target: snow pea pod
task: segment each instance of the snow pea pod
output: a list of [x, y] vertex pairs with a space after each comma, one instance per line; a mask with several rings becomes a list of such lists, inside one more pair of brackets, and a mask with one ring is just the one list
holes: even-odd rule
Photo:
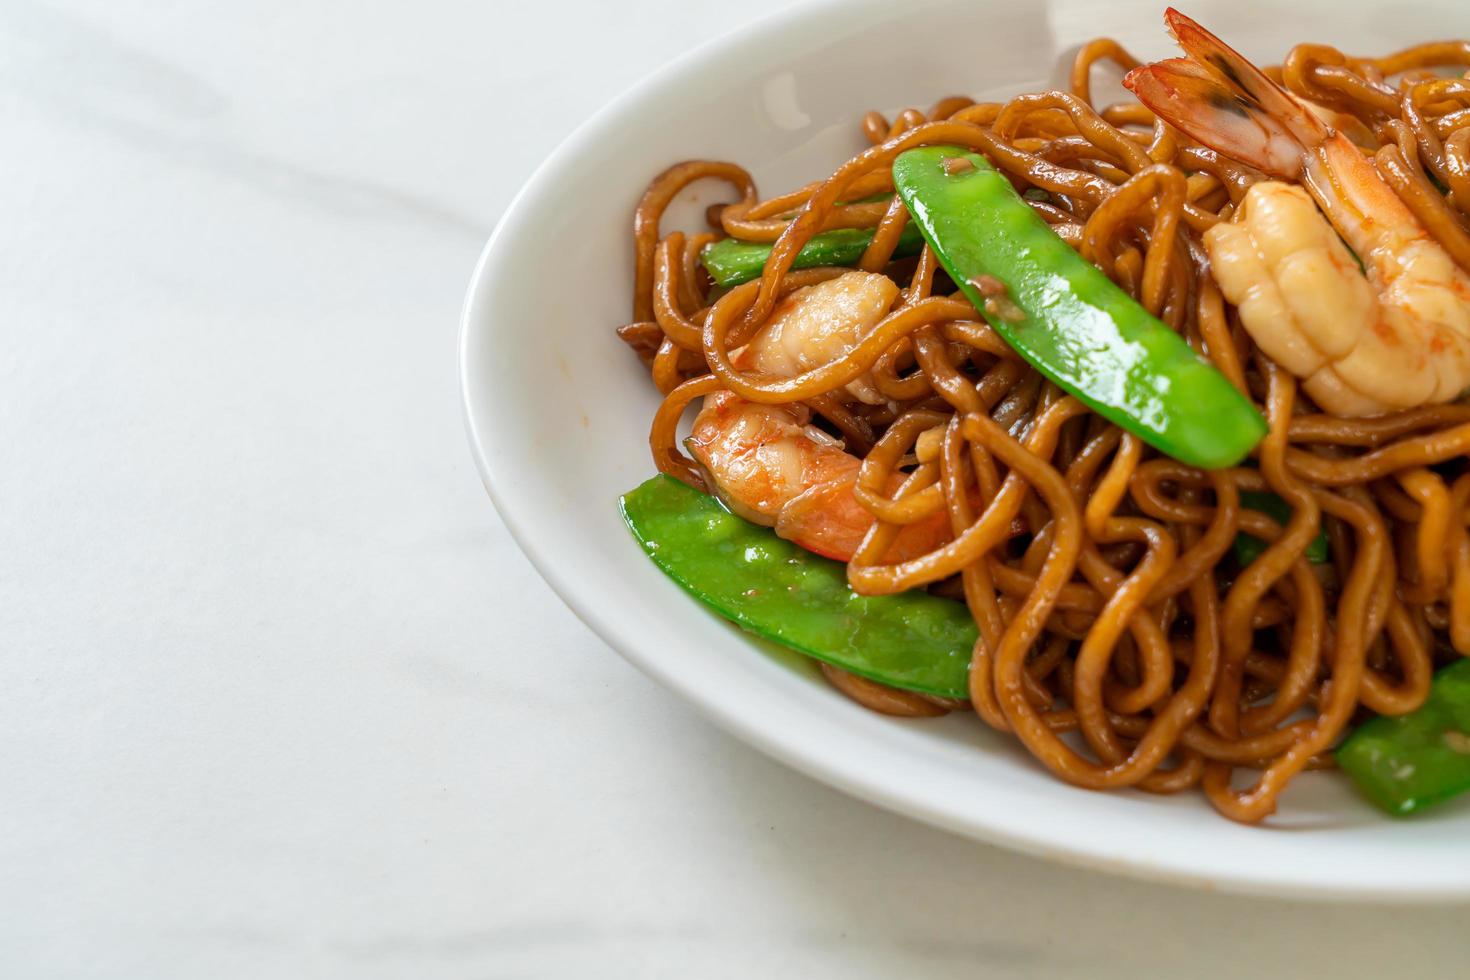
[[1409, 815], [1431, 805], [1470, 790], [1470, 660], [1462, 659], [1436, 672], [1427, 700], [1419, 709], [1399, 717], [1378, 716], [1355, 729], [1337, 750], [1337, 762], [1367, 797], [1392, 815]]
[[811, 554], [771, 531], [728, 513], [717, 500], [665, 475], [658, 475], [621, 497], [622, 516], [646, 553], [675, 582], [723, 616], [755, 634], [871, 680], [909, 690], [955, 698], [967, 697], [967, 676], [977, 628], [965, 605], [917, 591], [887, 596], [859, 596], [849, 589], [844, 564]]
[[1266, 421], [1217, 369], [1056, 235], [996, 169], [980, 155], [952, 147], [934, 146], [905, 151], [893, 161], [894, 183], [911, 216], [947, 272], [1007, 343], [1036, 369], [1099, 414], [1183, 463], [1210, 469], [1238, 464], [1268, 431]]
[[[699, 259], [717, 286], [732, 287], [759, 277], [772, 249], [772, 243], [746, 241], [733, 238], [727, 238], [707, 245]], [[813, 236], [798, 253], [792, 267], [798, 269], [822, 266], [854, 266], [874, 237], [873, 228], [850, 228], [833, 230]], [[892, 256], [899, 258], [918, 254], [924, 244], [921, 232], [910, 223], [905, 225]]]

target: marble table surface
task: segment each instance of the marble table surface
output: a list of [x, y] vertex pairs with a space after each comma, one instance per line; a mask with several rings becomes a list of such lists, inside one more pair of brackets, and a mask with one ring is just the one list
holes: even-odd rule
[[541, 584], [498, 522], [471, 465], [460, 422], [455, 370], [456, 313], [477, 250], [517, 187], [562, 136], [615, 92], [689, 45], [782, 5], [775, 0], [629, 0], [625, 3], [438, 0], [3, 0], [0, 4], [0, 305], [0, 975], [17, 978], [957, 977], [1464, 976], [1470, 947], [1463, 909], [1345, 909], [1180, 891], [1041, 863], [929, 829], [824, 788], [734, 742], [612, 654]]

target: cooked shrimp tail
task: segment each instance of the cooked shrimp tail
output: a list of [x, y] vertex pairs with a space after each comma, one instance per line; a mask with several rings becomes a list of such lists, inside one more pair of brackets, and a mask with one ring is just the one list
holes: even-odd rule
[[1149, 108], [1195, 140], [1274, 176], [1294, 178], [1300, 171], [1303, 148], [1319, 143], [1327, 133], [1324, 125], [1309, 107], [1282, 89], [1252, 63], [1186, 15], [1170, 7], [1165, 16], [1171, 34], [1190, 57], [1171, 59], [1133, 69], [1122, 83]]

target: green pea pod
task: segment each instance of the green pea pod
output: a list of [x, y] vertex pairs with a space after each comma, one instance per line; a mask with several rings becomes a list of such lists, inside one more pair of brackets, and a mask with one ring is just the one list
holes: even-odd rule
[[[1189, 465], [1213, 469], [1237, 464], [1267, 432], [1266, 421], [1220, 372], [1056, 235], [996, 169], [979, 155], [951, 147], [922, 147], [899, 154], [893, 165], [894, 182], [914, 221], [948, 273], [1007, 343], [1040, 372], [1101, 415], [1165, 453]], [[1003, 286], [1006, 294], [988, 305], [981, 285], [991, 280]], [[971, 165], [962, 169], [945, 161], [959, 156]]]
[[953, 698], [967, 698], [967, 676], [977, 629], [965, 605], [917, 591], [888, 596], [859, 596], [849, 589], [844, 564], [811, 554], [765, 529], [728, 513], [716, 499], [660, 474], [624, 495], [619, 502], [624, 519], [647, 554], [675, 582], [729, 620], [758, 635], [861, 676], [896, 687]]
[[[709, 244], [701, 254], [701, 262], [719, 287], [732, 287], [759, 277], [772, 249], [772, 243], [752, 242], [728, 238]], [[822, 266], [854, 266], [873, 239], [874, 228], [838, 229], [816, 235], [799, 251], [793, 264], [794, 270]], [[900, 258], [917, 254], [924, 244], [922, 234], [910, 223], [904, 227], [893, 255]]]
[[1426, 702], [1415, 711], [1400, 717], [1377, 716], [1352, 732], [1335, 753], [1339, 765], [1369, 799], [1391, 814], [1405, 816], [1470, 790], [1470, 660], [1462, 659], [1436, 672]]
[[[1284, 526], [1291, 518], [1291, 506], [1275, 493], [1259, 491], [1241, 491], [1240, 502], [1242, 507], [1261, 512]], [[1238, 563], [1243, 568], [1256, 560], [1267, 548], [1267, 543], [1255, 537], [1241, 532], [1234, 541], [1233, 550]], [[1329, 559], [1329, 546], [1325, 533], [1320, 531], [1306, 549], [1305, 555], [1310, 562], [1317, 564], [1326, 563]]]

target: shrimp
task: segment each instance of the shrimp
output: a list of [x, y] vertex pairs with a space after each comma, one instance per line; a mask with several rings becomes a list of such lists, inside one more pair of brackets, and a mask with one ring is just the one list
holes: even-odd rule
[[[862, 462], [844, 449], [842, 442], [811, 424], [811, 413], [803, 404], [770, 405], [751, 403], [730, 392], [718, 392], [705, 398], [686, 445], [705, 471], [715, 492], [739, 516], [776, 529], [777, 534], [811, 551], [843, 561], [851, 559], [874, 520], [851, 492]], [[847, 353], [884, 317], [897, 297], [899, 288], [886, 276], [852, 270], [834, 279], [795, 291], [778, 305], [764, 327], [732, 360], [739, 369], [789, 378]], [[887, 553], [889, 560], [906, 560], [931, 550], [948, 539], [948, 523], [943, 513], [904, 527]], [[872, 405], [885, 401], [869, 378], [862, 377], [846, 386], [852, 398]]]
[[1304, 389], [1323, 410], [1342, 416], [1359, 417], [1456, 399], [1470, 384], [1470, 279], [1410, 212], [1347, 133], [1323, 121], [1324, 115], [1275, 84], [1259, 69], [1192, 20], [1171, 7], [1165, 15], [1169, 30], [1189, 57], [1142, 66], [1130, 72], [1123, 82], [1152, 111], [1195, 140], [1278, 179], [1252, 185], [1232, 222], [1217, 225], [1205, 234], [1205, 246], [1221, 291], [1238, 308], [1244, 328], [1267, 355], [1302, 380]]

